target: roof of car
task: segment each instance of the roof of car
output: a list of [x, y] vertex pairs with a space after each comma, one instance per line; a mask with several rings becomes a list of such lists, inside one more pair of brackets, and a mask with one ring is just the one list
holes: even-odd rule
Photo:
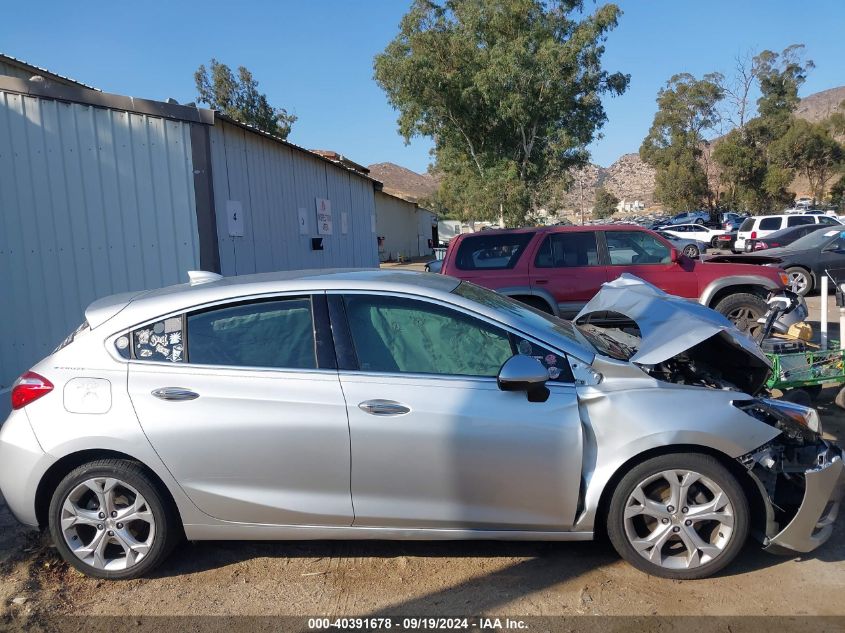
[[365, 290], [378, 289], [399, 292], [408, 291], [418, 293], [423, 289], [433, 294], [449, 293], [461, 282], [454, 278], [442, 275], [422, 272], [369, 269], [316, 269], [312, 270], [283, 271], [226, 277], [198, 283], [184, 283], [151, 290], [108, 296], [94, 302], [86, 309], [86, 318], [91, 326], [95, 327], [119, 313], [131, 303], [133, 312], [166, 313], [170, 308], [216, 302], [224, 299], [292, 291], [347, 290]]
[[534, 227], [504, 228], [506, 229], [492, 229], [471, 233], [465, 233], [455, 237], [463, 239], [480, 236], [503, 234], [536, 233], [542, 233], [568, 231], [620, 230], [625, 229], [650, 230], [639, 225], [631, 223], [619, 223], [617, 224], [568, 225], [558, 225]]

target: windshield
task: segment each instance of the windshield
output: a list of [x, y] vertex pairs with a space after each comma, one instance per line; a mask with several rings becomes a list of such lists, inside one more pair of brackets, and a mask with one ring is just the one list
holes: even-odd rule
[[835, 237], [842, 235], [845, 231], [834, 228], [825, 227], [811, 233], [794, 241], [790, 246], [790, 250], [798, 250], [818, 248], [830, 241]]
[[588, 351], [590, 346], [587, 339], [579, 332], [571, 322], [544, 312], [511, 298], [463, 280], [452, 292], [457, 295], [494, 309], [507, 312], [525, 322], [530, 328], [539, 332], [548, 332], [565, 338]]
[[606, 328], [587, 323], [577, 325], [579, 331], [600, 354], [619, 360], [627, 361], [638, 351], [639, 338], [629, 334], [618, 328]]

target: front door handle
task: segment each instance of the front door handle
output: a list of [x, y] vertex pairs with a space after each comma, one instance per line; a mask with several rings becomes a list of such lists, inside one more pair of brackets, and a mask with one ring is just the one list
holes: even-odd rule
[[383, 416], [393, 416], [406, 414], [410, 412], [410, 408], [398, 402], [389, 400], [378, 399], [362, 402], [358, 405], [361, 410], [372, 415]]
[[199, 394], [186, 388], [176, 387], [165, 387], [151, 391], [152, 395], [162, 400], [169, 401], [187, 401], [197, 399]]

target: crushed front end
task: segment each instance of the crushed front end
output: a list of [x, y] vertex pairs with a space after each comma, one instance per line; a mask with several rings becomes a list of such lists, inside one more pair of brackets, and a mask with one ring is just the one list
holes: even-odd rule
[[748, 414], [781, 430], [781, 434], [770, 443], [738, 459], [760, 491], [766, 507], [765, 529], [759, 535], [765, 550], [774, 553], [809, 552], [826, 542], [831, 535], [845, 489], [845, 467], [843, 451], [839, 446], [822, 439], [820, 423], [814, 410], [778, 401], [756, 399], [733, 402], [736, 406]]

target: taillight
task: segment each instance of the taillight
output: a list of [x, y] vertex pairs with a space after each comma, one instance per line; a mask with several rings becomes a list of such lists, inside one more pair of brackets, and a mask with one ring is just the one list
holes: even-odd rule
[[765, 242], [761, 241], [755, 243], [754, 248], [756, 250], [760, 250], [765, 249], [769, 247]]
[[42, 376], [34, 372], [28, 371], [19, 378], [14, 384], [11, 393], [12, 408], [17, 410], [22, 408], [52, 391], [54, 387], [52, 383]]
[[756, 239], [757, 235], [757, 233], [756, 231], [752, 231], [750, 237], [750, 239]]

